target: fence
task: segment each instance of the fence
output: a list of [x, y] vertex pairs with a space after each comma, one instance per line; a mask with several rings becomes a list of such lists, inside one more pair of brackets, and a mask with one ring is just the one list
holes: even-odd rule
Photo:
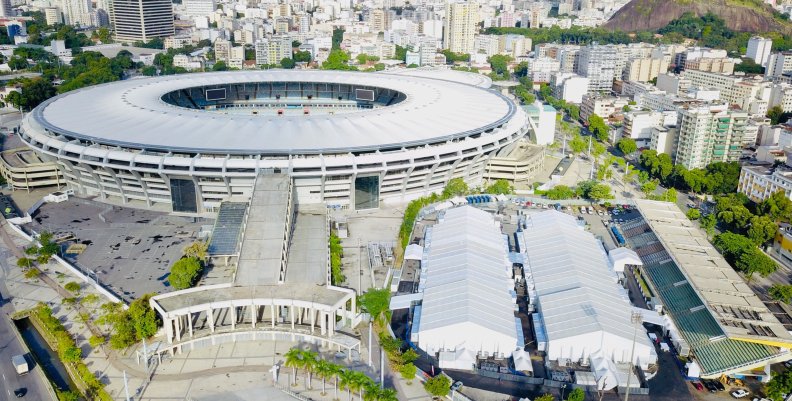
[[541, 378], [532, 377], [526, 376], [516, 375], [509, 373], [501, 373], [484, 370], [480, 369], [476, 369], [477, 374], [484, 377], [522, 383], [531, 384], [541, 385], [545, 380]]
[[[92, 286], [101, 294], [108, 298], [111, 302], [124, 304], [123, 305], [125, 309], [127, 306], [122, 299], [117, 296], [104, 287], [96, 280], [92, 279], [77, 266], [74, 265], [57, 255], [53, 255], [53, 259], [73, 274], [86, 283]], [[28, 234], [15, 224], [8, 224], [15, 232], [30, 242], [35, 242], [34, 236], [38, 233], [33, 232], [32, 235]]]

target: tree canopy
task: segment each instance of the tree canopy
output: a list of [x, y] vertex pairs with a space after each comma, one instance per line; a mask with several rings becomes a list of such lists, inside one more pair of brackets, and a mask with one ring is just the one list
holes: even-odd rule
[[193, 286], [199, 277], [202, 271], [202, 266], [199, 260], [194, 257], [184, 257], [176, 262], [171, 268], [169, 279], [170, 284], [174, 289], [179, 290], [189, 288]]
[[788, 303], [792, 302], [792, 285], [786, 284], [773, 284], [768, 290], [769, 296], [773, 299], [781, 302]]

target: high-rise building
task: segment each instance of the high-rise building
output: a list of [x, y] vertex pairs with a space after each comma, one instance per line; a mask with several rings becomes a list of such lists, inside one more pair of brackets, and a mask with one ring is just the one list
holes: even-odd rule
[[375, 9], [371, 11], [370, 18], [370, 27], [372, 32], [383, 32], [385, 29], [385, 13], [383, 9]]
[[772, 42], [773, 40], [757, 36], [749, 38], [746, 55], [747, 57], [753, 59], [758, 64], [766, 67], [771, 54]]
[[446, 16], [444, 30], [444, 48], [456, 53], [464, 53], [469, 54], [473, 53], [475, 46], [474, 39], [478, 22], [478, 4], [472, 1], [465, 1], [463, 2], [448, 2], [446, 10]]
[[579, 59], [577, 73], [582, 76], [589, 78], [588, 92], [610, 92], [614, 79], [616, 76], [617, 47], [613, 45], [589, 45], [580, 49]]
[[257, 42], [255, 45], [256, 65], [278, 64], [285, 58], [292, 58], [292, 42], [289, 36], [285, 35], [276, 35], [269, 39], [265, 39]]
[[684, 165], [687, 169], [703, 168], [713, 162], [730, 162], [739, 160], [742, 150], [742, 145], [748, 118], [748, 114], [742, 111], [734, 110], [729, 110], [724, 106], [719, 110], [708, 107], [698, 107], [692, 106], [680, 108], [678, 112], [678, 140], [675, 163]]
[[56, 7], [47, 7], [43, 9], [45, 16], [46, 23], [51, 26], [55, 24], [63, 23], [61, 11]]
[[0, 0], [0, 16], [14, 16], [15, 14], [12, 8], [12, 1], [10, 0]]
[[92, 25], [92, 8], [89, 0], [61, 0], [61, 8], [63, 11], [64, 23], [68, 25], [73, 25], [86, 27]]
[[307, 34], [310, 32], [311, 22], [311, 15], [306, 13], [300, 13], [297, 17], [298, 30], [300, 34]]
[[192, 16], [203, 16], [207, 17], [214, 13], [216, 9], [215, 0], [184, 0], [183, 3], [185, 7], [185, 14]]
[[175, 34], [172, 4], [171, 0], [111, 0], [110, 5], [110, 19], [115, 31], [115, 39], [121, 42], [148, 41], [157, 37], [167, 37]]
[[792, 72], [792, 52], [788, 51], [772, 53], [766, 66], [765, 77], [771, 78], [774, 77], [778, 77], [786, 73]]

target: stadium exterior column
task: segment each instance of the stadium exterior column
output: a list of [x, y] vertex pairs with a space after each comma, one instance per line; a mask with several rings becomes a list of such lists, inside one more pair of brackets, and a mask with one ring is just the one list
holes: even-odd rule
[[210, 306], [206, 311], [207, 315], [207, 319], [210, 326], [210, 332], [214, 333], [215, 329], [215, 324], [213, 310]]
[[189, 333], [189, 337], [192, 338], [193, 338], [193, 332], [192, 313], [190, 312], [188, 312], [187, 316], [187, 320]]
[[173, 341], [174, 332], [173, 327], [173, 319], [167, 318], [163, 318], [163, 324], [165, 328], [166, 337], [169, 344], [174, 342]]
[[234, 305], [233, 304], [230, 308], [231, 316], [231, 322], [232, 330], [235, 330], [236, 318], [236, 308], [238, 308]]

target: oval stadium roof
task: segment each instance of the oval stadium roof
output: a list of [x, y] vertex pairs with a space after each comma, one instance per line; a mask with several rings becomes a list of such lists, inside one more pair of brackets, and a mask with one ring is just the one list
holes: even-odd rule
[[[128, 80], [90, 87], [66, 93], [51, 99], [39, 106], [27, 117], [32, 126], [42, 126], [57, 133], [104, 144], [136, 148], [201, 152], [294, 154], [305, 153], [343, 153], [353, 151], [368, 151], [441, 142], [490, 129], [506, 122], [515, 112], [515, 104], [496, 92], [457, 82], [413, 76], [355, 72], [272, 70], [264, 71], [213, 72]], [[257, 82], [289, 82], [336, 83], [394, 89], [406, 95], [406, 100], [390, 106], [354, 112], [292, 116], [227, 114], [171, 105], [161, 99], [164, 94], [182, 89], [223, 84]]]

